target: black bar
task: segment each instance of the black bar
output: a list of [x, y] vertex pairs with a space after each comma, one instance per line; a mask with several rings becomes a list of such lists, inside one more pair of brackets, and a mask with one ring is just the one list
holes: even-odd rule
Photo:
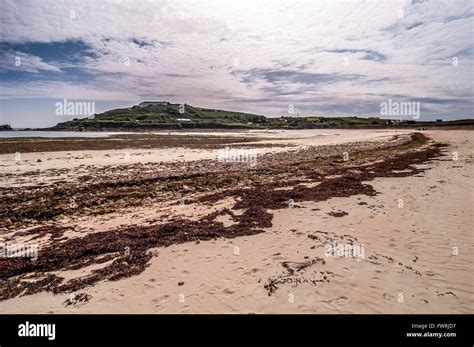
[[[0, 343], [2, 347], [12, 345], [104, 344], [125, 344], [129, 345], [152, 344], [239, 344], [243, 343], [272, 344], [282, 343], [287, 344], [384, 344], [401, 345], [430, 344], [455, 346], [460, 345], [472, 346], [474, 341], [473, 334], [473, 315], [373, 315], [243, 315], [10, 315], [0, 315]], [[18, 337], [19, 325], [27, 322], [39, 324], [55, 324], [55, 340], [50, 340], [46, 337]], [[455, 337], [441, 336], [408, 337], [406, 333], [456, 333]], [[450, 325], [437, 326], [438, 324], [456, 324]], [[427, 326], [421, 331], [423, 325]]]

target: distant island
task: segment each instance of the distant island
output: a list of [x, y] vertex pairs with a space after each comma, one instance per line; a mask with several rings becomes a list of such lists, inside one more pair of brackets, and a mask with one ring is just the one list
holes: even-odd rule
[[307, 129], [330, 128], [370, 128], [417, 127], [474, 126], [474, 120], [470, 119], [449, 121], [429, 121], [390, 119], [375, 117], [364, 118], [360, 117], [322, 117], [316, 116], [296, 117], [290, 114], [276, 118], [266, 117], [262, 115], [191, 106], [186, 104], [175, 104], [164, 101], [146, 101], [132, 107], [111, 110], [84, 118], [75, 118], [69, 121], [59, 123], [53, 127], [40, 130], [74, 131], [143, 131], [161, 129], [179, 130], [184, 129]]
[[11, 131], [13, 130], [11, 126], [7, 124], [3, 125], [0, 125], [0, 131]]

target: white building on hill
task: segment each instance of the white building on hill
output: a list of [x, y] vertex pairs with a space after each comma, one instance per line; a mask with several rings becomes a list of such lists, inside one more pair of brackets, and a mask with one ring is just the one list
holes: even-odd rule
[[168, 105], [171, 103], [164, 101], [152, 101], [154, 102], [147, 101], [143, 101], [145, 102], [141, 102], [138, 106], [141, 108], [143, 108], [153, 106], [161, 106]]

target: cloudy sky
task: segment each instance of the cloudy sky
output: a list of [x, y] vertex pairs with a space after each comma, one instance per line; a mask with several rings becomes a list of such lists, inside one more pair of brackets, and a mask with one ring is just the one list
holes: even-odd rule
[[429, 0], [425, 1], [383, 0], [237, 1], [233, 0], [171, 1], [120, 1], [96, 0], [67, 1], [1, 0], [0, 5], [0, 124], [8, 123], [16, 127], [36, 127], [53, 125], [71, 117], [54, 115], [55, 103], [63, 99], [95, 102], [97, 111], [132, 105], [144, 100], [161, 100], [276, 116], [287, 114], [289, 105], [293, 105], [295, 114], [335, 116], [351, 115], [379, 116], [381, 103], [390, 100], [401, 102], [420, 102], [422, 119], [442, 118], [446, 119], [473, 118], [474, 49], [473, 44], [473, 0]]

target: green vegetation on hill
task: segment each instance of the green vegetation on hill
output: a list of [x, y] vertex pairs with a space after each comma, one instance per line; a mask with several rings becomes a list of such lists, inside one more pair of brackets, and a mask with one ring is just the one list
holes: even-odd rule
[[141, 108], [136, 106], [129, 108], [115, 109], [99, 114], [89, 118], [75, 119], [57, 125], [55, 129], [76, 128], [92, 129], [107, 128], [236, 128], [251, 128], [261, 126], [268, 127], [268, 120], [265, 116], [229, 111], [194, 107], [189, 105], [185, 105], [184, 112], [180, 113], [180, 104], [170, 104], [168, 105], [152, 106]]
[[180, 110], [180, 104], [170, 104], [166, 105], [158, 105], [141, 108], [137, 106], [111, 110], [88, 118], [76, 119], [57, 124], [52, 130], [126, 130], [181, 129], [218, 128], [222, 129], [231, 128], [274, 128], [297, 129], [328, 128], [384, 127], [405, 126], [417, 126], [422, 127], [426, 126], [455, 125], [474, 125], [474, 120], [467, 120], [444, 122], [426, 122], [409, 120], [400, 122], [391, 121], [387, 119], [348, 117], [291, 117], [269, 118], [261, 115], [197, 107], [186, 105]]

